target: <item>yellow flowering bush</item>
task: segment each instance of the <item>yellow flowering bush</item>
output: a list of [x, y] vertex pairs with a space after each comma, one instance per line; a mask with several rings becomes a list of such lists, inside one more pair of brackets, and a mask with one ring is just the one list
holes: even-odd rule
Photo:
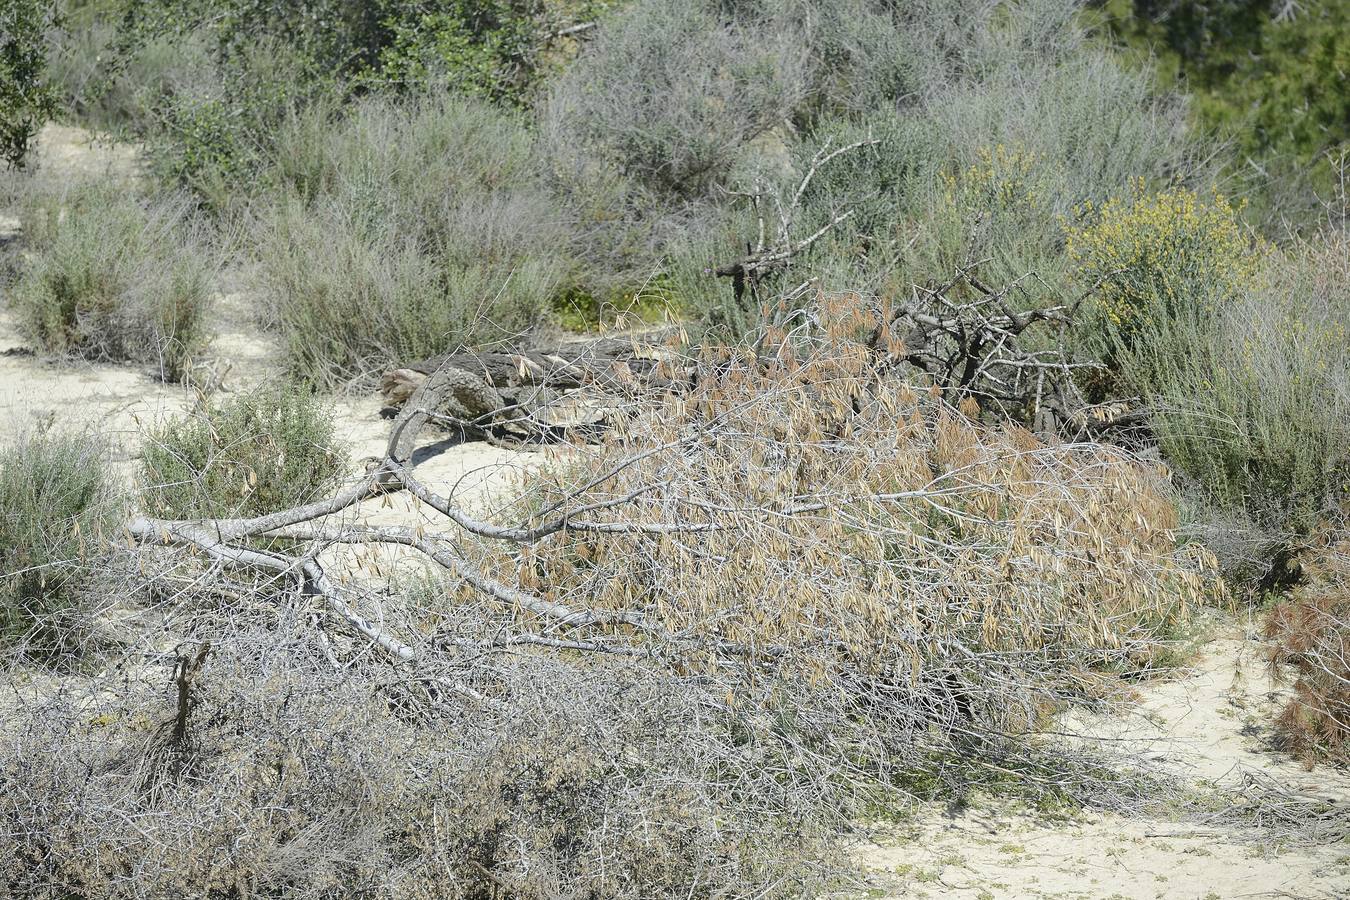
[[979, 258], [993, 261], [984, 271], [985, 277], [1010, 281], [1032, 271], [1043, 273], [1061, 267], [1056, 199], [1063, 193], [1057, 186], [1063, 175], [1060, 165], [1019, 144], [980, 147], [969, 165], [951, 164], [939, 171], [938, 194], [933, 198], [941, 206], [930, 216], [925, 238], [934, 242], [924, 263], [939, 271], [966, 265]]
[[1241, 260], [1243, 266], [1262, 265], [1250, 289], [1232, 294], [1214, 314], [1193, 320], [1154, 324], [1132, 345], [1116, 341], [1116, 372], [1152, 406], [1151, 426], [1170, 465], [1203, 489], [1207, 499], [1219, 508], [1239, 513], [1276, 541], [1315, 530], [1328, 514], [1350, 505], [1350, 360], [1344, 350], [1350, 337], [1350, 236], [1332, 232], [1263, 253], [1257, 261]]
[[1067, 228], [1067, 251], [1082, 283], [1095, 287], [1096, 305], [1113, 328], [1131, 335], [1160, 316], [1168, 320], [1212, 313], [1220, 299], [1241, 293], [1254, 285], [1260, 266], [1259, 253], [1238, 219], [1238, 210], [1217, 191], [1207, 198], [1181, 185], [1150, 194], [1139, 178], [1129, 199], [1113, 198], [1096, 207], [1088, 201], [1076, 208], [1080, 223]]
[[944, 169], [941, 176], [944, 188], [944, 198], [948, 204], [962, 209], [1003, 212], [1011, 211], [1046, 213], [1046, 170], [1037, 154], [1019, 145], [1010, 146], [999, 144], [992, 148], [983, 147], [978, 150], [976, 161], [963, 170]]

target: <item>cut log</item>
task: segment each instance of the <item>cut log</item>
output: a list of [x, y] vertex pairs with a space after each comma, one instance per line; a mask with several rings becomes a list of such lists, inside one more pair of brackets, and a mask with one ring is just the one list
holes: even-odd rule
[[[673, 349], [675, 330], [634, 337], [594, 339], [555, 347], [488, 351], [462, 351], [407, 363], [384, 374], [379, 385], [390, 417], [420, 414], [414, 433], [427, 423], [452, 424], [490, 440], [554, 440], [568, 434], [592, 440], [621, 406], [635, 395], [677, 389], [688, 385], [690, 361]], [[400, 448], [411, 453], [411, 445]]]
[[666, 347], [659, 336], [636, 339], [606, 338], [570, 344], [555, 348], [535, 348], [507, 351], [462, 351], [407, 363], [402, 368], [428, 375], [445, 364], [482, 375], [497, 388], [530, 384], [547, 384], [560, 388], [576, 387], [601, 381], [612, 374], [616, 364], [623, 363], [638, 377], [645, 378], [657, 374], [662, 365], [677, 359], [677, 355]]

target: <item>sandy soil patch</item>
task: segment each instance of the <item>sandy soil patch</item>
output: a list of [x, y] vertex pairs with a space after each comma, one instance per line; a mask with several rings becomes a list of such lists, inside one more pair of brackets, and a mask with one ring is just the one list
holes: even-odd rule
[[107, 135], [100, 135], [82, 128], [52, 123], [45, 124], [37, 135], [28, 163], [38, 176], [64, 181], [82, 178], [119, 179], [132, 179], [144, 175], [144, 160], [137, 145], [116, 142]]
[[[1261, 834], [1222, 821], [1201, 825], [1091, 813], [1068, 821], [1045, 821], [1013, 802], [981, 801], [957, 816], [938, 808], [921, 810], [911, 824], [880, 828], [854, 852], [867, 871], [871, 897], [1036, 898], [1127, 898], [1131, 900], [1228, 900], [1232, 898], [1278, 897], [1317, 900], [1350, 897], [1350, 841], [1310, 845]], [[1261, 644], [1248, 634], [1215, 640], [1184, 675], [1142, 687], [1137, 708], [1129, 716], [1105, 715], [1070, 723], [1150, 758], [1200, 785], [1238, 786], [1250, 775], [1273, 778], [1286, 790], [1335, 801], [1332, 816], [1350, 817], [1350, 774], [1321, 767], [1310, 771], [1269, 746], [1271, 710], [1286, 695], [1265, 667]]]
[[12, 315], [0, 309], [0, 440], [8, 439], [38, 425], [49, 423], [65, 428], [91, 429], [108, 437], [117, 461], [127, 462], [138, 450], [142, 428], [185, 408], [191, 397], [180, 387], [165, 384], [134, 368], [69, 360], [44, 360], [19, 337]]

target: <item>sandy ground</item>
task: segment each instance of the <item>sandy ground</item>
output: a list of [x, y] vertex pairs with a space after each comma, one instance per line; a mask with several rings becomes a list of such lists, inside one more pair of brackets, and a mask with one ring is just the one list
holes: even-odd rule
[[[1066, 821], [1048, 821], [1011, 802], [978, 801], [968, 811], [952, 817], [939, 809], [923, 810], [906, 824], [882, 827], [856, 847], [855, 856], [868, 871], [869, 897], [1042, 898], [1128, 898], [1132, 900], [1227, 900], [1241, 897], [1350, 898], [1350, 841], [1306, 844], [1221, 821], [1200, 825], [1096, 813]], [[1272, 681], [1255, 636], [1239, 634], [1212, 641], [1185, 674], [1143, 686], [1132, 714], [1086, 717], [1063, 726], [1074, 733], [1089, 733], [1138, 753], [1187, 778], [1199, 791], [1209, 787], [1237, 788], [1248, 778], [1270, 779], [1287, 791], [1333, 802], [1329, 816], [1350, 820], [1350, 774], [1321, 767], [1311, 771], [1271, 748], [1268, 727], [1273, 710], [1287, 692]]]
[[[1094, 814], [1067, 821], [1045, 821], [1012, 803], [980, 801], [954, 817], [939, 809], [920, 809], [902, 825], [880, 826], [854, 848], [869, 897], [1054, 898], [1189, 898], [1216, 900], [1245, 897], [1350, 898], [1350, 843], [1312, 844], [1278, 841], [1226, 822], [1198, 825]], [[1320, 769], [1310, 772], [1270, 749], [1266, 725], [1280, 694], [1263, 665], [1259, 642], [1249, 635], [1238, 635], [1211, 643], [1189, 673], [1142, 687], [1134, 715], [1081, 717], [1064, 725], [1142, 752], [1200, 787], [1238, 785], [1252, 772], [1270, 777], [1286, 789], [1337, 800], [1337, 815], [1350, 815], [1350, 777]], [[145, 427], [188, 409], [195, 400], [186, 388], [158, 383], [149, 372], [130, 367], [43, 359], [24, 342], [13, 319], [0, 305], [0, 444], [45, 419], [65, 427], [96, 429], [114, 443], [116, 468], [130, 486]], [[479, 443], [433, 442], [418, 455], [418, 474], [433, 488], [483, 512], [509, 492], [509, 486], [523, 468], [544, 463], [542, 453], [521, 454]], [[223, 374], [224, 391], [239, 391], [280, 376], [275, 345], [258, 326], [247, 285], [230, 283], [215, 298], [209, 363]], [[42, 177], [105, 173], [111, 177], [136, 177], [135, 150], [92, 141], [77, 129], [50, 126], [42, 132], [38, 155]], [[355, 396], [334, 401], [339, 434], [351, 447], [356, 472], [363, 458], [381, 455], [388, 429], [375, 396]], [[355, 514], [366, 521], [414, 523], [423, 516], [405, 496], [373, 501]], [[0, 242], [20, 240], [13, 216], [0, 209]]]
[[134, 179], [143, 175], [142, 162], [136, 146], [117, 143], [108, 138], [77, 127], [48, 123], [40, 131], [29, 159], [29, 165], [38, 176], [63, 181], [79, 178]]

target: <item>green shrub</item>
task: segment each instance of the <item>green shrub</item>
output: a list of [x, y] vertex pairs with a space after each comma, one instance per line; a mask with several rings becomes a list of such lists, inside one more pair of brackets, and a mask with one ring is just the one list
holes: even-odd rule
[[177, 380], [203, 342], [202, 319], [209, 301], [214, 265], [188, 201], [178, 196], [142, 201], [114, 187], [93, 185], [32, 197], [24, 216], [25, 233], [33, 253], [13, 291], [13, 305], [27, 334], [47, 352], [77, 355], [94, 360], [154, 363], [164, 379]]
[[190, 189], [210, 210], [228, 209], [260, 168], [275, 129], [292, 108], [335, 90], [340, 81], [330, 60], [351, 48], [329, 45], [315, 37], [316, 31], [336, 34], [340, 10], [328, 9], [326, 26], [319, 9], [287, 9], [292, 4], [230, 0], [197, 4], [170, 0], [153, 3], [107, 0], [71, 3], [65, 26], [53, 33], [53, 77], [70, 109], [94, 127], [139, 140], [159, 177]]
[[153, 515], [172, 518], [194, 518], [262, 514], [313, 500], [335, 487], [345, 470], [346, 457], [335, 439], [332, 415], [311, 395], [295, 389], [266, 390], [204, 405], [183, 418], [169, 422], [149, 435], [142, 457], [143, 502]]
[[759, 296], [749, 292], [737, 302], [730, 279], [715, 276], [715, 268], [744, 254], [743, 235], [753, 233], [754, 225], [745, 215], [730, 211], [723, 215], [709, 220], [672, 243], [670, 252], [663, 264], [660, 291], [666, 302], [691, 320], [699, 330], [733, 339], [748, 333], [762, 320]]
[[1106, 393], [1140, 395], [1152, 410], [1152, 426], [1165, 458], [1197, 488], [1203, 501], [1225, 514], [1253, 524], [1268, 547], [1309, 532], [1350, 494], [1350, 369], [1344, 350], [1350, 329], [1350, 250], [1344, 233], [1330, 231], [1281, 252], [1256, 245], [1238, 223], [1236, 211], [1220, 197], [1206, 202], [1193, 192], [1179, 188], [1104, 205], [1083, 227], [1071, 229], [1071, 248], [1085, 286], [1101, 282], [1082, 336], [1085, 346], [1112, 366], [1114, 380], [1095, 388]]
[[110, 487], [106, 480], [107, 462], [101, 443], [86, 437], [54, 433], [29, 435], [0, 450], [0, 642], [11, 642], [32, 636], [47, 644], [61, 636], [61, 617], [78, 605], [77, 593], [85, 557], [97, 548], [101, 526], [110, 520]]
[[1195, 326], [1158, 338], [1146, 365], [1157, 381], [1154, 389], [1155, 425], [1163, 451], [1173, 465], [1201, 485], [1208, 500], [1225, 509], [1241, 512], [1277, 540], [1308, 533], [1350, 495], [1350, 364], [1344, 352], [1350, 329], [1350, 245], [1343, 234], [1328, 234], [1271, 256], [1258, 284], [1246, 294], [1228, 301], [1210, 326]]
[[[101, 132], [145, 138], [153, 142], [163, 124], [161, 116], [169, 99], [197, 96], [209, 90], [216, 76], [209, 46], [203, 35], [172, 30], [142, 28], [124, 0], [65, 0], [59, 26], [50, 32], [49, 76], [52, 87], [60, 93], [61, 106], [81, 124]], [[147, 3], [135, 7], [142, 11], [152, 8]]]
[[[1295, 166], [1306, 167], [1326, 151], [1350, 141], [1350, 6], [1338, 0], [1311, 0], [1294, 5], [1246, 0], [1218, 3], [1195, 0], [1112, 0], [1104, 5], [1107, 24], [1114, 35], [1148, 52], [1148, 64], [1170, 80], [1184, 81], [1194, 97], [1194, 117], [1201, 126], [1234, 140], [1239, 150], [1234, 161], [1256, 160], [1264, 181], [1274, 169], [1278, 175]], [[1329, 174], [1325, 165], [1317, 165], [1322, 181]]]
[[259, 240], [264, 285], [293, 370], [329, 383], [359, 375], [389, 363], [518, 336], [548, 318], [550, 300], [564, 290], [570, 268], [568, 235], [562, 216], [539, 173], [541, 167], [531, 136], [520, 120], [475, 101], [441, 96], [402, 106], [384, 99], [366, 101], [337, 122], [316, 108], [293, 118], [278, 137], [278, 156], [271, 175], [285, 198], [266, 213]]
[[377, 63], [360, 79], [415, 88], [433, 85], [514, 105], [521, 105], [530, 97], [544, 75], [574, 53], [577, 40], [570, 35], [583, 35], [587, 29], [568, 33], [570, 28], [591, 23], [610, 7], [624, 0], [447, 0], [431, 5], [413, 0], [386, 0], [383, 20], [388, 33]]
[[1024, 144], [977, 145], [964, 163], [954, 161], [940, 171], [940, 199], [931, 196], [924, 233], [916, 235], [909, 259], [929, 272], [952, 272], [977, 260], [985, 260], [980, 277], [1007, 284], [1032, 272], [1052, 283], [1059, 281], [1066, 265], [1055, 215], [1079, 186], [1068, 182], [1062, 156], [1044, 156]]
[[45, 79], [46, 56], [45, 31], [52, 21], [52, 6], [42, 0], [6, 0], [0, 7], [0, 158], [15, 167], [22, 166], [32, 138], [43, 123], [55, 111], [56, 95]]
[[121, 0], [67, 0], [66, 25], [54, 32], [53, 77], [71, 110], [102, 128], [140, 137], [161, 175], [190, 187], [213, 209], [230, 209], [235, 194], [248, 194], [256, 174], [274, 154], [273, 138], [287, 115], [314, 102], [381, 90], [406, 92], [445, 88], [522, 106], [544, 73], [574, 54], [579, 38], [564, 33], [569, 26], [591, 21], [611, 0], [461, 0], [432, 4], [408, 0], [297, 2], [293, 0], [159, 0], [150, 4]]
[[1077, 266], [1079, 283], [1094, 291], [1088, 315], [1102, 357], [1120, 373], [1127, 386], [1146, 394], [1157, 390], [1161, 373], [1152, 370], [1161, 352], [1185, 352], [1178, 344], [1189, 333], [1205, 333], [1221, 309], [1254, 287], [1260, 259], [1233, 208], [1221, 194], [1208, 198], [1180, 186], [1149, 194], [1141, 178], [1130, 199], [1111, 198], [1098, 208], [1089, 202], [1080, 211], [1084, 222], [1068, 228], [1068, 254]]

